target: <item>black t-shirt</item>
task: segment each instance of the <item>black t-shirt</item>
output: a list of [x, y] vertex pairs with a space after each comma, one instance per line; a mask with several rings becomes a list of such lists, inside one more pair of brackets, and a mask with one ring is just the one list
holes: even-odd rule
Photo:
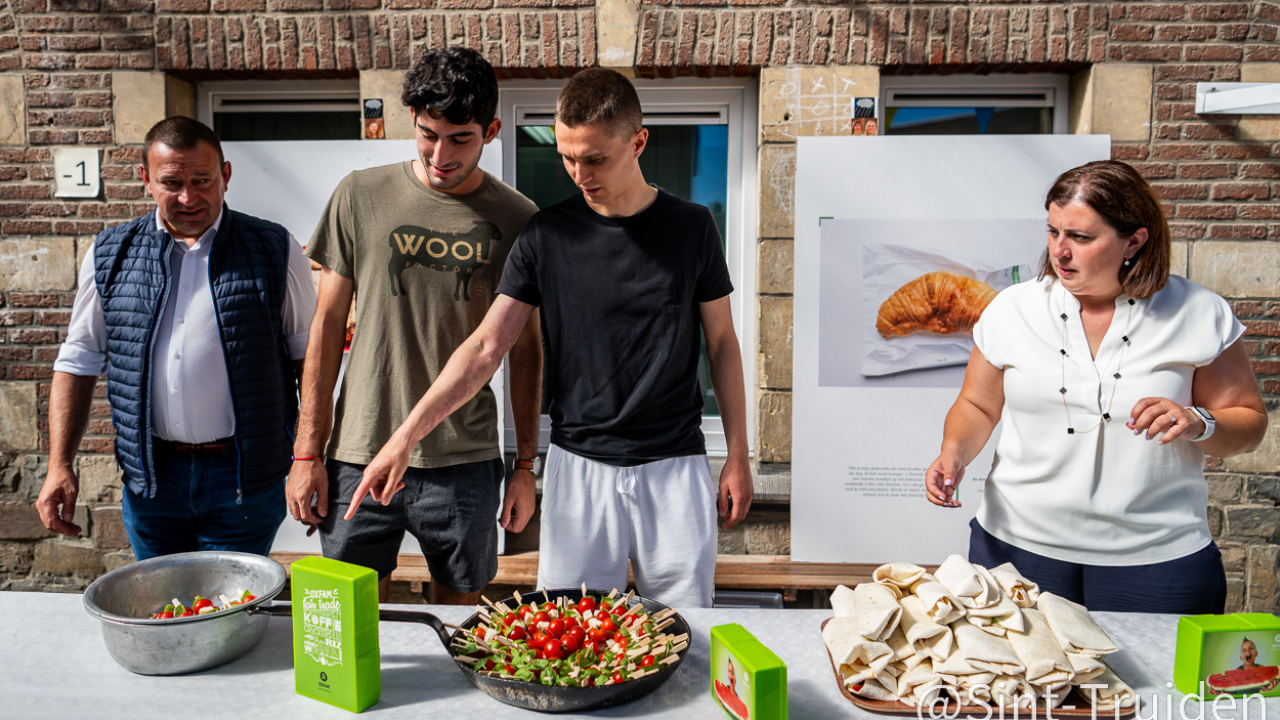
[[592, 211], [581, 194], [536, 213], [515, 242], [496, 292], [540, 308], [550, 386], [551, 441], [571, 453], [616, 466], [628, 466], [661, 459], [705, 453], [705, 442], [700, 428], [703, 400], [697, 377], [700, 348], [700, 303], [721, 298], [733, 292], [720, 236], [708, 209], [658, 189], [658, 197], [647, 209], [627, 218], [609, 218]]

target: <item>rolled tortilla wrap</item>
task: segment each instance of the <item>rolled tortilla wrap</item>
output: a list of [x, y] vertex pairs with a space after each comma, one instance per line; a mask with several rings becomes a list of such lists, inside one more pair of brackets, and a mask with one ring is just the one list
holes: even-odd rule
[[977, 567], [961, 556], [954, 554], [949, 556], [934, 574], [938, 582], [960, 601], [965, 608], [986, 607], [999, 602], [1000, 591], [997, 585], [979, 572]]
[[1025, 631], [1025, 622], [1022, 616], [1022, 610], [1007, 596], [1002, 596], [998, 603], [984, 608], [967, 608], [966, 620], [987, 632], [998, 635], [1002, 635], [1008, 630]]
[[937, 623], [929, 615], [922, 601], [917, 596], [907, 596], [900, 603], [903, 613], [900, 625], [906, 638], [918, 655], [940, 661], [945, 659], [951, 652], [953, 641], [953, 633], [949, 626]]
[[832, 593], [830, 600], [834, 613], [834, 617], [844, 617], [849, 618], [856, 617], [856, 610], [854, 602], [854, 591], [845, 585], [839, 585]]
[[883, 678], [869, 678], [854, 686], [850, 686], [851, 693], [874, 700], [887, 700], [891, 701], [897, 699], [896, 684], [891, 676]]
[[968, 663], [978, 671], [993, 673], [997, 675], [1020, 675], [1026, 670], [1006, 638], [987, 633], [968, 623], [957, 622], [952, 626], [956, 642]]
[[853, 594], [859, 632], [865, 638], [879, 641], [887, 639], [900, 622], [902, 611], [894, 591], [883, 585], [875, 583], [861, 583], [854, 588]]
[[1094, 680], [1106, 670], [1106, 666], [1097, 658], [1074, 654], [1066, 654], [1074, 672], [1071, 682], [1075, 685], [1080, 685]]
[[899, 598], [909, 592], [911, 586], [923, 576], [926, 572], [923, 567], [908, 563], [889, 563], [881, 566], [874, 571], [873, 580], [877, 583], [892, 586], [902, 591], [898, 593]]
[[938, 624], [947, 625], [964, 617], [966, 611], [960, 600], [950, 593], [940, 582], [929, 582], [917, 586], [916, 595], [922, 602], [929, 616]]
[[1109, 669], [1104, 667], [1104, 671], [1088, 683], [1084, 683], [1079, 686], [1081, 691], [1093, 704], [1098, 711], [1114, 711], [1117, 707], [1122, 708], [1133, 707], [1137, 699], [1135, 691]]
[[878, 677], [893, 658], [893, 651], [888, 645], [882, 642], [868, 640], [857, 633], [857, 621], [852, 618], [833, 618], [827, 622], [822, 632], [823, 639], [839, 671], [849, 684], [851, 679], [855, 683], [869, 677]]
[[1064, 652], [1096, 657], [1100, 657], [1117, 651], [1117, 647], [1109, 636], [1093, 619], [1085, 607], [1049, 592], [1041, 592], [1037, 606], [1043, 614]]
[[1033, 689], [1023, 678], [1009, 675], [1004, 675], [996, 678], [991, 685], [991, 702], [996, 708], [1014, 709], [1029, 709], [1035, 705], [1036, 700]]
[[1009, 632], [1006, 636], [1015, 653], [1026, 667], [1025, 678], [1029, 683], [1040, 685], [1055, 685], [1070, 681], [1074, 676], [1075, 672], [1070, 661], [1051, 630], [1043, 614], [1039, 610], [1028, 609], [1023, 611], [1023, 616], [1027, 624], [1026, 632]]
[[1022, 608], [1030, 608], [1035, 606], [1040, 593], [1038, 585], [1023, 577], [1011, 563], [1005, 563], [990, 570], [991, 575], [1006, 595], [1012, 599], [1015, 604]]
[[908, 670], [920, 664], [927, 658], [917, 653], [915, 648], [905, 637], [903, 628], [900, 624], [889, 637], [886, 642], [893, 651], [894, 657], [893, 662], [902, 664], [904, 670]]

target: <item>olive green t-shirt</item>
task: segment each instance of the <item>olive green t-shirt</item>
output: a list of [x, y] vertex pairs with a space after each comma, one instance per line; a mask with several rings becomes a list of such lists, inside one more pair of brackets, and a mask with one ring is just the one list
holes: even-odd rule
[[[369, 464], [438, 376], [453, 352], [480, 324], [491, 303], [510, 248], [537, 206], [511, 187], [486, 173], [480, 189], [460, 197], [427, 188], [414, 174], [411, 161], [353, 172], [338, 185], [305, 252], [310, 258], [353, 282], [356, 293], [354, 331], [327, 453], [330, 458], [356, 464]], [[427, 435], [411, 452], [409, 465], [424, 469], [500, 458], [495, 397], [488, 385]]]

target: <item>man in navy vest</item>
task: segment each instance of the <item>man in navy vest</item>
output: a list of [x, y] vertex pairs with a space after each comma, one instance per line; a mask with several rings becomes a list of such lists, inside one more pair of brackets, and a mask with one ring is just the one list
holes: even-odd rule
[[82, 531], [73, 521], [79, 486], [73, 460], [87, 426], [94, 388], [104, 369], [116, 436], [116, 457], [124, 476], [123, 519], [136, 559], [196, 550], [230, 550], [266, 554], [286, 513], [284, 490], [298, 408], [297, 384], [316, 298], [309, 265], [298, 244], [281, 225], [230, 210], [222, 201], [232, 172], [214, 132], [192, 118], [172, 117], [153, 126], [144, 140], [141, 174], [156, 211], [101, 232], [83, 261], [67, 337], [55, 362], [49, 413], [49, 471], [36, 506], [47, 529], [73, 537]]

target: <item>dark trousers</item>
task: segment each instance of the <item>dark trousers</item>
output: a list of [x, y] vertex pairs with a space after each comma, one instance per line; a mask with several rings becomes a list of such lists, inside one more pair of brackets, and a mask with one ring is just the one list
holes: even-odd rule
[[1155, 564], [1119, 566], [1084, 565], [1052, 559], [1015, 547], [991, 535], [974, 519], [971, 523], [969, 561], [990, 568], [1010, 561], [1024, 577], [1038, 584], [1042, 592], [1048, 591], [1097, 611], [1187, 614], [1221, 614], [1225, 609], [1226, 579], [1221, 555], [1215, 543], [1187, 556]]

